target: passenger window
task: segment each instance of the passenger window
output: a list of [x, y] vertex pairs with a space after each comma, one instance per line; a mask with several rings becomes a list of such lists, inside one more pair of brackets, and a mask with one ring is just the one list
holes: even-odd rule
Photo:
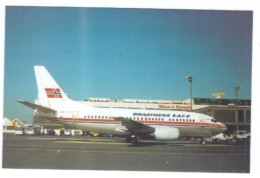
[[171, 121], [171, 119], [168, 120]]

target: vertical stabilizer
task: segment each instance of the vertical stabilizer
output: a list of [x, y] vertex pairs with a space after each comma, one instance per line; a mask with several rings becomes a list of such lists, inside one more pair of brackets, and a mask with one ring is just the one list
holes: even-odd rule
[[38, 99], [36, 104], [39, 104], [43, 106], [50, 107], [51, 103], [60, 103], [63, 101], [70, 100], [57, 83], [49, 73], [44, 66], [34, 66], [35, 73], [38, 90]]

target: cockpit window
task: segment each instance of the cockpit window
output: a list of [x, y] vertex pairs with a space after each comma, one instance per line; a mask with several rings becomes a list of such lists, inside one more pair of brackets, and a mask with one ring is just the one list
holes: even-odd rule
[[216, 123], [218, 121], [214, 118], [210, 120], [213, 122]]

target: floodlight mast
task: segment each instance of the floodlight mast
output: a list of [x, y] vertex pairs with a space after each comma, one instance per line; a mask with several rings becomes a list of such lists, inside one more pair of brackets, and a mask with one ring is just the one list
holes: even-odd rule
[[193, 101], [192, 97], [193, 99], [192, 92], [192, 80], [193, 80], [192, 76], [188, 76], [186, 77], [190, 83], [190, 97], [191, 111], [193, 108], [193, 102], [191, 101]]
[[242, 86], [237, 86], [235, 87], [236, 97], [236, 105], [238, 105], [238, 92], [241, 87]]

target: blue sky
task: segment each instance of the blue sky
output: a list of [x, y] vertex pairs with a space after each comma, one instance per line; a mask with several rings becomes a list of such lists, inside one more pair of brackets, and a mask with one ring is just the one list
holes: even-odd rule
[[4, 97], [4, 117], [17, 118], [31, 122], [33, 111], [16, 102], [20, 99], [32, 102], [37, 98], [37, 88], [33, 69], [34, 65], [44, 65], [63, 89], [75, 100], [82, 100], [92, 97], [104, 97], [113, 99], [132, 98], [157, 99], [176, 99], [183, 100], [189, 98], [189, 83], [185, 77], [189, 75], [193, 75], [193, 93], [194, 97], [210, 98], [212, 92], [226, 92], [225, 98], [235, 98], [234, 86], [243, 85], [239, 92], [239, 97], [243, 99], [251, 99], [252, 39], [252, 11], [222, 11], [190, 10], [129, 9], [97, 8], [65, 8], [43, 7], [6, 7], [6, 19]]

